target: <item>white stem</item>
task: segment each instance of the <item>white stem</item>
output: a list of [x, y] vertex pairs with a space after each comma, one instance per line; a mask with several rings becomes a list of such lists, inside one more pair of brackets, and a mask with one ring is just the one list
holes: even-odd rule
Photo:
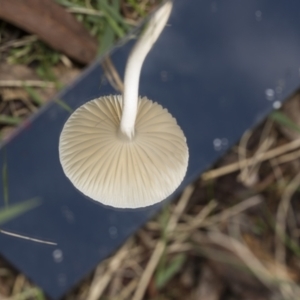
[[148, 53], [151, 49], [154, 43], [155, 43], [166, 24], [172, 9], [172, 2], [168, 1], [155, 13], [149, 22], [145, 31], [135, 45], [130, 54], [127, 63], [125, 71], [124, 81], [123, 104], [123, 108], [120, 127], [120, 132], [131, 140], [133, 137], [138, 104], [138, 95], [139, 81], [142, 65]]

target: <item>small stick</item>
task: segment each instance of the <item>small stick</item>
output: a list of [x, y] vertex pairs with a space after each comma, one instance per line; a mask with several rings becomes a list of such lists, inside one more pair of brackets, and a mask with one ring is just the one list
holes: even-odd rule
[[15, 237], [26, 240], [28, 240], [39, 243], [50, 245], [55, 245], [56, 247], [57, 243], [43, 240], [39, 239], [33, 238], [26, 236], [14, 233], [4, 230], [1, 230], [0, 228], [0, 233], [4, 233], [3, 234]]

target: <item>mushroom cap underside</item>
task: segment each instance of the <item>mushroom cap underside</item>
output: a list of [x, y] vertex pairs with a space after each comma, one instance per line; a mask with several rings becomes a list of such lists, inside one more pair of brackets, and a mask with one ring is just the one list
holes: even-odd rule
[[131, 141], [122, 139], [119, 134], [119, 129], [122, 110], [122, 96], [106, 96], [87, 102], [72, 114], [65, 124], [59, 140], [59, 154], [61, 164], [66, 175], [77, 189], [87, 196], [106, 205], [121, 208], [135, 208], [148, 206], [163, 200], [175, 191], [182, 181], [186, 173], [188, 162], [188, 149], [185, 136], [176, 121], [169, 112], [160, 105], [145, 98], [139, 98], [135, 127], [135, 136]]

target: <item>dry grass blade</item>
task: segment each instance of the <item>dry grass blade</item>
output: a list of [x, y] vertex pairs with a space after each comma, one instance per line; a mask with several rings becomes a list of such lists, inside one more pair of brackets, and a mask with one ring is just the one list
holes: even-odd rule
[[26, 284], [26, 280], [25, 276], [20, 274], [21, 275], [18, 275], [15, 281], [12, 289], [12, 293], [10, 294], [15, 295], [21, 293], [24, 288], [25, 284]]
[[259, 157], [263, 156], [263, 155], [274, 143], [274, 139], [270, 135], [271, 130], [273, 126], [273, 122], [271, 121], [267, 121], [262, 131], [262, 133], [260, 137], [259, 142], [258, 148], [253, 157], [253, 158], [256, 162], [256, 164], [252, 164], [250, 169], [247, 172], [251, 174], [256, 173], [257, 175], [261, 162], [259, 158]]
[[95, 10], [95, 9], [86, 8], [82, 7], [71, 7], [67, 8], [67, 11], [71, 13], [76, 13], [89, 15], [102, 17], [103, 16], [104, 16], [103, 12]]
[[300, 147], [300, 139], [297, 139], [287, 144], [277, 147], [266, 152], [256, 160], [253, 160], [253, 158], [245, 159], [238, 162], [233, 163], [223, 167], [216, 169], [203, 173], [201, 179], [206, 181], [209, 180], [217, 178], [234, 172], [239, 170], [241, 168], [257, 163], [258, 160], [260, 162], [265, 161], [274, 158]]
[[[258, 149], [252, 157], [251, 164], [243, 166], [244, 165], [240, 166], [241, 172], [239, 178], [245, 186], [253, 186], [257, 182], [258, 178], [258, 173], [260, 166], [261, 162], [262, 162], [260, 158], [263, 157], [264, 153], [271, 147], [275, 140], [269, 136], [270, 131], [272, 127], [272, 122], [267, 122], [264, 128], [259, 142]], [[252, 131], [246, 131], [244, 135], [242, 136], [238, 150], [239, 162], [247, 159], [247, 145], [250, 138], [252, 134]]]
[[[143, 274], [142, 275], [137, 288], [133, 297], [132, 300], [141, 300], [144, 296], [146, 290], [152, 276], [165, 250], [166, 246], [165, 241], [159, 240], [157, 243], [155, 248], [147, 265]], [[166, 228], [166, 232], [168, 236], [173, 232], [179, 219], [187, 205], [190, 198], [192, 194], [194, 189], [192, 186], [188, 186], [184, 191], [171, 217], [168, 222]]]
[[117, 297], [113, 298], [113, 300], [123, 300], [128, 299], [130, 295], [131, 295], [138, 284], [138, 280], [136, 279], [132, 279], [134, 280], [131, 280], [129, 284], [128, 284], [123, 288], [121, 292]]
[[36, 80], [0, 80], [0, 87], [5, 87], [18, 88], [27, 86], [28, 87], [48, 88], [55, 88], [55, 82]]
[[217, 202], [215, 200], [211, 200], [201, 211], [186, 224], [181, 225], [177, 230], [179, 231], [190, 232], [190, 231], [195, 229], [201, 227], [204, 221], [213, 211], [217, 206]]
[[283, 176], [282, 171], [278, 163], [278, 160], [276, 158], [269, 160], [271, 167], [272, 167], [274, 176], [276, 179], [278, 186], [284, 186], [285, 180]]
[[220, 213], [208, 218], [200, 224], [202, 227], [206, 227], [214, 225], [214, 224], [223, 222], [234, 216], [239, 214], [250, 208], [260, 204], [261, 202], [262, 204], [262, 198], [258, 196], [254, 196], [252, 197], [247, 199], [225, 210]]
[[12, 40], [0, 46], [0, 52], [10, 48], [11, 47], [18, 47], [29, 44], [38, 40], [38, 38], [36, 36], [32, 35], [28, 36], [26, 36], [23, 38], [22, 39]]
[[122, 247], [111, 259], [108, 264], [107, 270], [103, 273], [102, 274], [103, 268], [103, 264], [99, 265], [98, 269], [101, 268], [101, 272], [99, 272], [99, 276], [95, 276], [91, 284], [89, 292], [86, 300], [96, 300], [100, 298], [110, 281], [115, 272], [118, 270], [121, 264], [128, 254], [129, 252], [130, 247], [132, 243], [132, 240], [128, 240]]
[[182, 225], [175, 231], [179, 234], [176, 234], [176, 242], [169, 247], [168, 252], [176, 252], [176, 247], [180, 248], [181, 246], [182, 251], [187, 251], [191, 250], [189, 244], [181, 244], [177, 246], [176, 243], [182, 243], [187, 240], [190, 236], [192, 232], [199, 228], [210, 227], [219, 224], [224, 221], [237, 215], [254, 206], [259, 205], [262, 201], [261, 197], [254, 196], [232, 207], [225, 210], [224, 211], [209, 218], [207, 218], [208, 216], [213, 210], [216, 206], [215, 202], [213, 200], [199, 212], [198, 217], [193, 218], [192, 221], [187, 224]]
[[168, 245], [167, 252], [168, 254], [175, 253], [183, 253], [188, 251], [193, 250], [193, 245], [192, 245], [189, 243], [183, 243], [180, 239], [178, 240], [169, 246]]
[[218, 275], [213, 272], [209, 266], [209, 265], [204, 264], [202, 268], [201, 274], [199, 280], [198, 286], [192, 298], [193, 299], [217, 300], [221, 300], [224, 290], [224, 284], [219, 277]]
[[114, 89], [121, 93], [123, 93], [124, 87], [123, 82], [119, 74], [109, 56], [108, 56], [103, 60], [102, 65], [103, 69], [105, 73], [107, 79]]
[[[246, 131], [241, 138], [238, 148], [238, 161], [240, 162], [247, 159], [247, 145], [250, 138], [252, 134], [252, 131], [248, 130], [250, 131]], [[240, 166], [241, 171], [240, 175], [240, 179], [242, 182], [246, 181], [249, 175], [249, 167], [247, 164], [245, 165]]]
[[[238, 222], [233, 222], [229, 227], [229, 235], [224, 234], [215, 228], [214, 231], [210, 231], [206, 236], [197, 232], [193, 234], [193, 240], [200, 244], [204, 244], [208, 242], [227, 250], [240, 259], [243, 264], [257, 279], [269, 289], [276, 294], [277, 290], [281, 293], [282, 299], [290, 300], [293, 299], [299, 299], [300, 293], [299, 287], [290, 276], [288, 271], [282, 264], [275, 266], [278, 267], [278, 272], [273, 272], [275, 264], [271, 264], [266, 261], [262, 261], [254, 254], [243, 240], [240, 230]], [[218, 261], [218, 257], [222, 257], [222, 251], [213, 252], [216, 250], [208, 248], [205, 253], [213, 260]], [[228, 257], [224, 262], [230, 261]]]
[[268, 270], [260, 261], [250, 250], [246, 245], [235, 239], [220, 232], [210, 232], [208, 235], [209, 240], [217, 245], [219, 245], [236, 254], [245, 264], [258, 279], [267, 286], [271, 288], [273, 281], [272, 279], [273, 277], [271, 273]]
[[285, 253], [285, 247], [286, 225], [287, 217], [290, 206], [290, 201], [292, 196], [300, 185], [300, 173], [298, 173], [285, 189], [282, 195], [282, 198], [279, 204], [277, 212], [276, 221], [276, 228], [275, 226], [276, 235], [275, 239], [276, 243], [275, 254], [277, 265], [285, 265], [286, 254]]
[[163, 253], [164, 253], [165, 247], [166, 246], [164, 241], [160, 240], [157, 244], [153, 252], [144, 272], [140, 280], [137, 288], [132, 299], [133, 300], [139, 300], [143, 299], [146, 290], [152, 276], [160, 260]]
[[185, 189], [180, 198], [172, 215], [171, 216], [166, 228], [166, 230], [167, 234], [171, 234], [174, 230], [179, 220], [179, 219], [183, 213], [194, 190], [194, 187], [190, 185], [186, 188]]
[[298, 150], [281, 156], [276, 159], [277, 163], [280, 164], [286, 163], [297, 159], [300, 158], [300, 150]]

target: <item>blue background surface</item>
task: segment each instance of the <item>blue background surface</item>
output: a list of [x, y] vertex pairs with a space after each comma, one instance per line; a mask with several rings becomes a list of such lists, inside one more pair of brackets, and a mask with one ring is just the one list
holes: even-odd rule
[[[140, 94], [160, 103], [171, 112], [185, 132], [190, 150], [190, 159], [187, 175], [178, 192], [195, 179], [230, 147], [236, 142], [244, 131], [261, 121], [271, 110], [275, 101], [281, 101], [299, 87], [300, 47], [300, 1], [292, 0], [287, 3], [282, 0], [223, 1], [199, 0], [177, 0], [167, 27], [146, 60], [142, 71]], [[28, 122], [2, 149], [0, 155], [0, 167], [6, 160], [8, 172], [9, 202], [16, 203], [35, 197], [42, 198], [42, 205], [4, 225], [2, 229], [36, 238], [57, 242], [57, 246], [39, 244], [0, 234], [0, 252], [12, 263], [42, 288], [53, 299], [59, 298], [102, 260], [110, 254], [159, 209], [160, 205], [132, 211], [109, 208], [88, 199], [75, 189], [65, 176], [58, 160], [58, 140], [63, 125], [69, 116], [68, 112], [53, 102]], [[97, 61], [70, 87], [58, 96], [74, 109], [90, 99], [117, 92], [105, 81], [101, 65]], [[122, 75], [132, 42], [113, 51], [112, 60]], [[63, 253], [62, 261], [56, 261], [52, 252], [58, 249]], [[3, 205], [3, 193], [0, 191], [0, 204]]]

